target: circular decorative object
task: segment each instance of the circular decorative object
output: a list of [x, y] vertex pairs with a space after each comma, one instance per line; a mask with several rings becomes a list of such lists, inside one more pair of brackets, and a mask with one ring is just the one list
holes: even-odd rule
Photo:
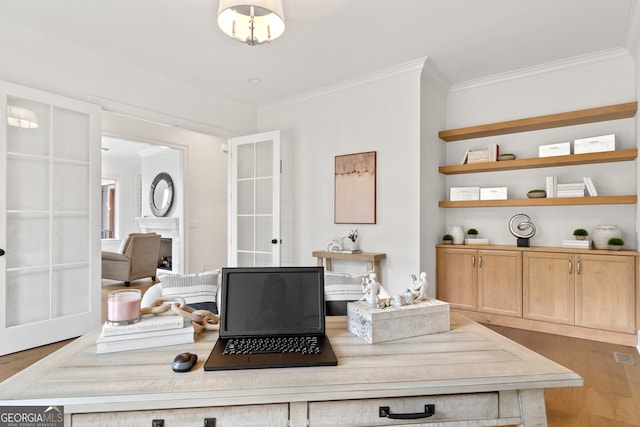
[[515, 160], [517, 155], [509, 153], [504, 153], [506, 154], [502, 154], [498, 155], [497, 160], [500, 161]]
[[153, 214], [158, 217], [163, 217], [167, 215], [172, 205], [173, 197], [173, 183], [169, 174], [162, 172], [155, 176], [150, 189], [150, 207]]
[[527, 193], [527, 197], [530, 198], [545, 198], [546, 196], [546, 191], [542, 190], [531, 190]]
[[622, 234], [621, 230], [615, 225], [599, 225], [594, 228], [591, 234], [594, 245], [596, 249], [609, 249], [609, 245], [608, 242], [610, 238], [621, 238]]
[[509, 229], [512, 235], [517, 238], [526, 239], [530, 238], [536, 233], [536, 229], [529, 216], [525, 214], [516, 214], [510, 219], [509, 224]]

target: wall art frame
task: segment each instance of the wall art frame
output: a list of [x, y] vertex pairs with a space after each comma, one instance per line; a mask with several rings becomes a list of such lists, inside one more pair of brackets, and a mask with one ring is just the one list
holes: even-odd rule
[[377, 155], [376, 151], [335, 156], [334, 191], [334, 224], [376, 224], [376, 195]]

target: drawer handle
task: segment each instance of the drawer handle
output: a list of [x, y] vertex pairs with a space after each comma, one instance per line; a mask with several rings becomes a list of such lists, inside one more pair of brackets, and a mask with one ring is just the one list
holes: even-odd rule
[[392, 414], [389, 406], [379, 407], [379, 417], [382, 417], [392, 419], [417, 419], [430, 417], [434, 415], [435, 411], [435, 404], [425, 404], [425, 408], [424, 412], [419, 413], [415, 413], [399, 414], [401, 413]]

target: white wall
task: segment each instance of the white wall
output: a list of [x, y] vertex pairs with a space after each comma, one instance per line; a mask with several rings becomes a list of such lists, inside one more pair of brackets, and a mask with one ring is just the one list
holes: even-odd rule
[[[615, 50], [538, 67], [453, 87], [448, 99], [447, 114], [447, 129], [455, 128], [628, 102], [636, 100], [635, 63], [626, 51]], [[446, 209], [447, 225], [454, 224], [477, 228], [481, 237], [488, 237], [491, 244], [515, 244], [515, 238], [508, 232], [508, 221], [515, 214], [524, 213], [530, 216], [538, 229], [530, 245], [545, 246], [559, 246], [562, 239], [572, 239], [571, 233], [576, 227], [591, 230], [598, 224], [616, 224], [622, 229], [626, 248], [636, 248], [636, 205], [602, 205], [592, 206]], [[447, 176], [446, 187], [471, 185], [483, 187], [507, 186], [509, 198], [525, 198], [527, 190], [545, 187], [545, 176], [556, 175], [561, 183], [581, 182], [583, 176], [591, 176], [600, 195], [623, 195], [636, 194], [636, 162], [615, 163]], [[635, 118], [606, 122], [447, 143], [447, 164], [457, 164], [467, 148], [481, 148], [490, 143], [498, 143], [502, 153], [514, 153], [521, 158], [537, 157], [538, 145], [569, 141], [579, 138], [616, 133], [616, 148], [636, 148]]]
[[[277, 129], [282, 130], [283, 178], [282, 190], [283, 210], [283, 233], [282, 264], [315, 265], [316, 260], [310, 255], [313, 250], [324, 249], [332, 239], [346, 236], [350, 229], [359, 228], [361, 250], [369, 252], [386, 252], [387, 258], [382, 264], [382, 284], [391, 291], [400, 291], [410, 285], [410, 274], [420, 273], [420, 78], [423, 61], [419, 61], [373, 76], [366, 76], [356, 82], [347, 82], [339, 88], [327, 88], [306, 98], [271, 106], [260, 110], [258, 116], [258, 128], [262, 131]], [[367, 151], [377, 151], [377, 224], [334, 224], [334, 156]], [[364, 265], [334, 262], [334, 271], [363, 271]]]

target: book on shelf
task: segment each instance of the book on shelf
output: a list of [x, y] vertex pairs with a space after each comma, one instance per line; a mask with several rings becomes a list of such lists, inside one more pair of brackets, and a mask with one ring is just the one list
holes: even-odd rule
[[157, 316], [152, 314], [143, 316], [139, 322], [128, 325], [112, 325], [107, 322], [104, 323], [102, 327], [102, 335], [107, 336], [111, 336], [131, 334], [159, 330], [177, 329], [185, 327], [187, 322], [182, 316], [174, 315], [161, 315]]
[[355, 249], [351, 250], [347, 249], [342, 249], [340, 250], [336, 250], [332, 252], [336, 253], [353, 254], [361, 253], [362, 251], [359, 249]]
[[468, 155], [470, 150], [468, 149], [467, 148], [462, 159], [460, 162], [460, 164], [466, 164], [468, 159]]
[[561, 197], [585, 197], [585, 182], [580, 183], [576, 183], [558, 184], [557, 185], [556, 197], [560, 198]]
[[466, 161], [466, 163], [470, 164], [477, 163], [492, 162], [496, 161], [499, 153], [499, 148], [498, 144], [489, 144], [486, 149], [471, 150], [467, 150], [463, 159], [462, 164]]
[[130, 334], [110, 336], [105, 336], [101, 334], [96, 340], [96, 354], [116, 352], [157, 347], [182, 344], [195, 342], [195, 328], [190, 321], [189, 325], [182, 328], [144, 332]]
[[562, 246], [564, 247], [575, 248], [590, 249], [592, 245], [592, 241], [590, 240], [577, 240], [570, 239], [566, 240], [562, 240]]
[[583, 180], [585, 184], [587, 191], [588, 195], [593, 197], [598, 195], [597, 191], [594, 185], [593, 181], [591, 177], [583, 177]]
[[547, 177], [546, 178], [546, 186], [545, 190], [547, 199], [548, 198], [553, 198], [557, 197], [557, 177], [555, 176], [549, 176]]

